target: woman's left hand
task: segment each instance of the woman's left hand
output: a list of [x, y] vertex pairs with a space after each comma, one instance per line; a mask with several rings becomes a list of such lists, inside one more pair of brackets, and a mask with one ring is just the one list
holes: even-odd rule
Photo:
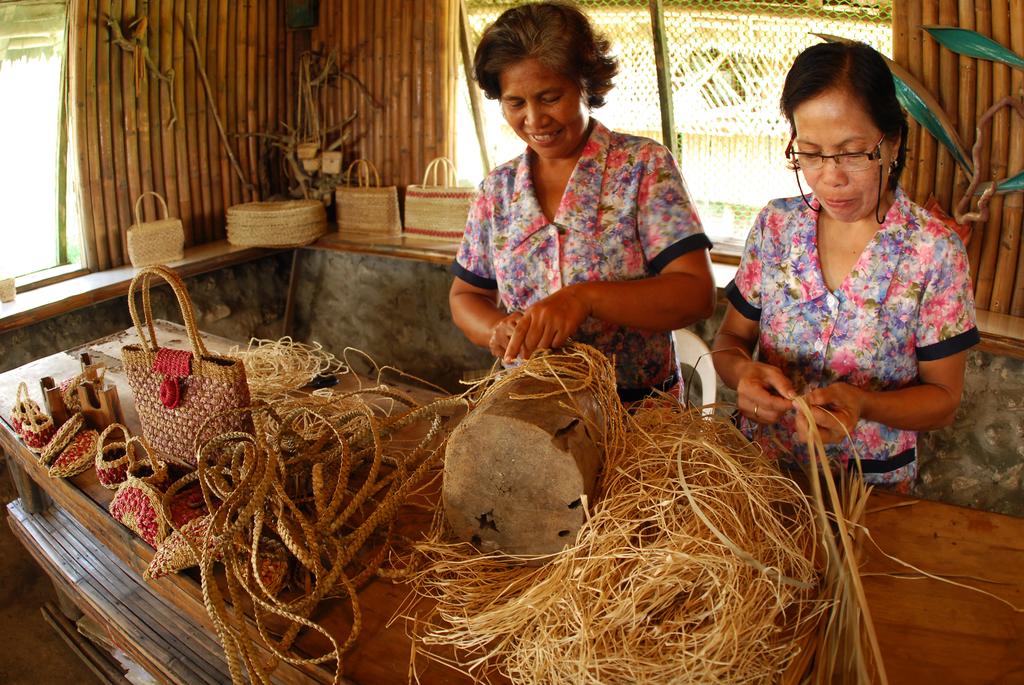
[[536, 350], [562, 347], [587, 317], [591, 315], [592, 309], [580, 294], [581, 286], [570, 286], [561, 289], [527, 308], [517, 323], [504, 355], [504, 362], [511, 363], [518, 358], [527, 358]]
[[[862, 414], [866, 397], [865, 390], [846, 383], [836, 383], [825, 387], [816, 389], [807, 394], [805, 398], [810, 405], [812, 414], [822, 440], [826, 444], [841, 442], [848, 434], [852, 433]], [[802, 413], [798, 411], [796, 426], [799, 440], [807, 442], [809, 426]]]

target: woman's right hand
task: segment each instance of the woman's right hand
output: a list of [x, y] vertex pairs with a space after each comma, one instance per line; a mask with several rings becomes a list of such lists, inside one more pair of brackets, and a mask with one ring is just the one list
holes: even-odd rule
[[798, 397], [789, 379], [775, 366], [751, 360], [744, 364], [739, 374], [739, 380], [736, 387], [738, 395], [737, 404], [740, 413], [747, 418], [761, 424], [772, 424], [778, 422], [782, 415], [793, 407], [792, 400]]
[[489, 350], [496, 357], [503, 358], [509, 343], [519, 321], [523, 316], [522, 312], [514, 312], [497, 321], [493, 326], [488, 343]]

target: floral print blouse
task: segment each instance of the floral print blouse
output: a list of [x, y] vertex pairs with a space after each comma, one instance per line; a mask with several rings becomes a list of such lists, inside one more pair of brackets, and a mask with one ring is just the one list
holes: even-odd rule
[[[817, 250], [817, 214], [806, 207], [799, 197], [773, 201], [760, 213], [750, 233], [736, 277], [725, 292], [738, 312], [760, 324], [758, 358], [783, 370], [800, 394], [839, 381], [876, 391], [895, 390], [918, 382], [918, 362], [937, 360], [969, 348], [979, 341], [965, 249], [957, 236], [897, 189], [894, 205], [842, 284], [832, 292], [825, 285]], [[867, 482], [896, 484], [916, 478], [916, 433], [861, 419], [849, 439], [828, 447], [829, 455], [845, 464], [855, 451], [862, 460]], [[806, 448], [795, 439], [795, 410], [790, 411], [774, 426], [762, 427], [741, 417], [741, 429], [773, 457], [806, 459]]]
[[[595, 120], [552, 223], [546, 219], [535, 193], [528, 152], [498, 167], [486, 177], [471, 207], [465, 233], [451, 272], [474, 286], [498, 290], [502, 305], [509, 312], [523, 310], [561, 288], [580, 282], [633, 280], [653, 276], [674, 259], [693, 250], [710, 247], [681, 176], [667, 148], [649, 139], [612, 132]], [[592, 345], [615, 359], [619, 388], [640, 390], [674, 382], [675, 363], [669, 334], [619, 326], [590, 317], [584, 321], [572, 339]]]

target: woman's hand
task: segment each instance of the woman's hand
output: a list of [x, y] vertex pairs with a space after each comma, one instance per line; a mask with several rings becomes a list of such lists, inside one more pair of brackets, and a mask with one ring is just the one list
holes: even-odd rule
[[746, 361], [739, 370], [737, 387], [737, 406], [741, 414], [751, 420], [761, 424], [772, 424], [777, 422], [784, 413], [792, 408], [792, 401], [796, 396], [792, 383], [777, 367], [757, 361]]
[[514, 331], [503, 353], [504, 362], [510, 363], [519, 358], [527, 358], [536, 350], [562, 347], [592, 311], [590, 306], [580, 294], [581, 286], [574, 285], [561, 289], [532, 305], [524, 311], [516, 323]]
[[500, 358], [504, 357], [507, 348], [518, 322], [524, 315], [520, 312], [513, 312], [496, 322], [493, 326], [488, 344], [490, 352], [496, 357]]
[[[846, 383], [836, 383], [825, 387], [816, 389], [807, 394], [806, 398], [811, 407], [811, 412], [822, 440], [826, 444], [841, 442], [848, 434], [852, 433], [863, 412], [867, 396], [866, 392], [860, 388]], [[799, 439], [804, 442], [808, 440], [809, 425], [803, 414], [798, 411], [796, 426]]]

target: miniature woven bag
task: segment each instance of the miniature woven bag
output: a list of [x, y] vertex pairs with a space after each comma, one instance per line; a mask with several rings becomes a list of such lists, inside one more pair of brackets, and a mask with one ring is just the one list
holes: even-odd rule
[[[206, 348], [197, 329], [192, 303], [185, 285], [174, 271], [162, 266], [151, 266], [139, 271], [131, 283], [128, 298], [130, 313], [141, 342], [122, 347], [122, 361], [142, 427], [143, 435], [160, 459], [192, 466], [196, 464], [195, 449], [201, 441], [227, 432], [252, 430], [249, 415], [230, 410], [250, 406], [250, 395], [243, 362], [235, 358], [211, 354]], [[151, 281], [159, 277], [169, 283], [178, 301], [191, 349], [183, 350], [160, 347], [156, 337], [150, 299]], [[139, 317], [136, 307], [136, 293], [142, 290], [143, 318]]]
[[105, 428], [99, 436], [95, 453], [95, 469], [99, 483], [107, 489], [116, 490], [126, 478], [130, 460], [128, 452], [128, 443], [130, 435], [126, 427], [118, 423], [112, 423]]
[[27, 384], [23, 381], [17, 388], [16, 400], [10, 417], [12, 425], [22, 438], [25, 444], [32, 452], [40, 453], [53, 436], [55, 431], [55, 427], [52, 418], [42, 410], [37, 402], [30, 397]]
[[[164, 514], [161, 502], [168, 478], [167, 466], [154, 458], [148, 447], [137, 435], [128, 440], [126, 447], [129, 460], [126, 479], [120, 485], [109, 505], [109, 510], [112, 517], [137, 534], [151, 546], [155, 547], [166, 538], [170, 531], [170, 526]], [[135, 450], [140, 447], [146, 452], [144, 457], [138, 455]]]
[[[337, 186], [335, 194], [338, 230], [343, 236], [348, 235], [378, 237], [400, 237], [402, 228], [396, 186], [381, 186], [379, 174], [373, 164], [363, 159], [357, 159], [350, 164], [344, 175], [345, 184]], [[354, 168], [356, 172], [354, 182], [351, 176]]]

